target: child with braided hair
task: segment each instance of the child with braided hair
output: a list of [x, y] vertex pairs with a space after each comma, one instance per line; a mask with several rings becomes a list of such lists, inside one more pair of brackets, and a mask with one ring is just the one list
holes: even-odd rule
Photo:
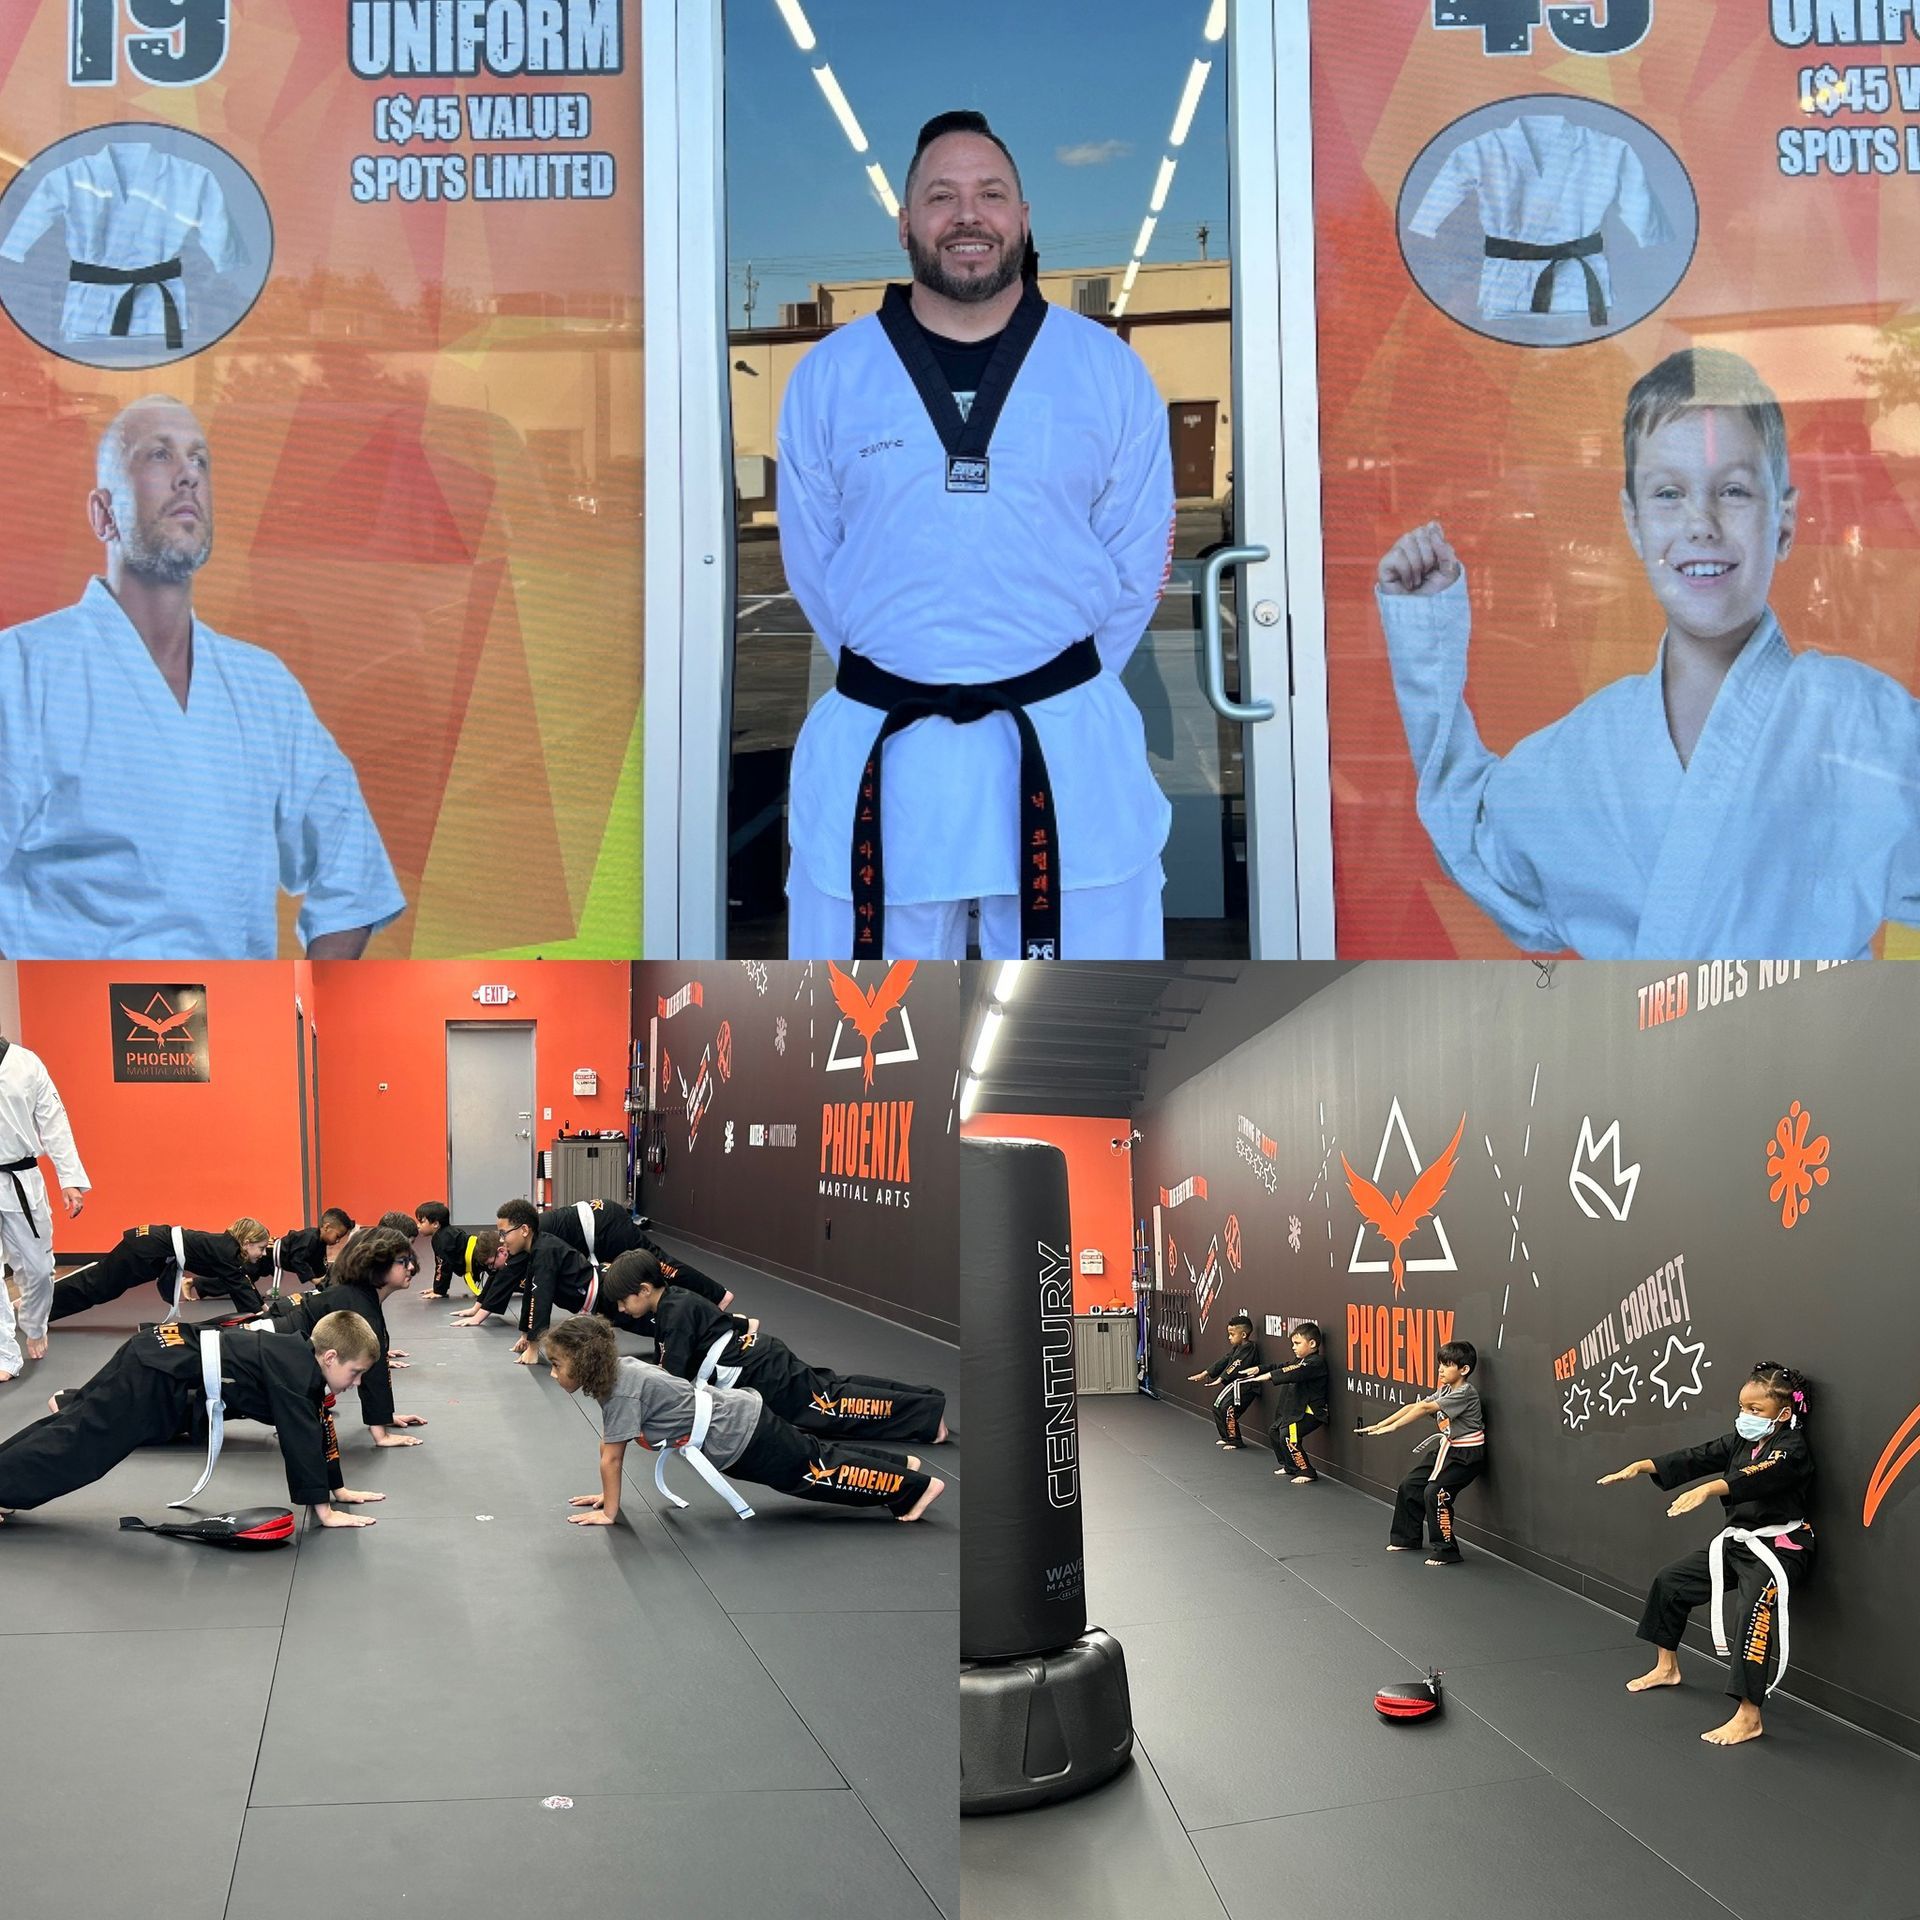
[[1662, 1569], [1652, 1583], [1637, 1634], [1659, 1649], [1653, 1669], [1627, 1684], [1633, 1693], [1682, 1683], [1677, 1648], [1692, 1608], [1710, 1603], [1716, 1649], [1731, 1660], [1726, 1690], [1738, 1703], [1730, 1720], [1700, 1737], [1723, 1747], [1760, 1737], [1762, 1704], [1788, 1671], [1789, 1591], [1810, 1574], [1815, 1554], [1814, 1532], [1805, 1517], [1814, 1468], [1806, 1431], [1811, 1406], [1806, 1377], [1774, 1361], [1756, 1363], [1740, 1392], [1735, 1430], [1699, 1446], [1639, 1461], [1601, 1479], [1599, 1485], [1622, 1483], [1645, 1474], [1663, 1489], [1686, 1487], [1666, 1510], [1671, 1517], [1686, 1515], [1717, 1495], [1727, 1523], [1710, 1544]]

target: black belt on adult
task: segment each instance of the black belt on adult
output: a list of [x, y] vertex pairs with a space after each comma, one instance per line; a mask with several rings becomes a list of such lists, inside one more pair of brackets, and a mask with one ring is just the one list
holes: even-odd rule
[[128, 337], [139, 288], [148, 285], [155, 286], [163, 302], [166, 345], [169, 351], [181, 351], [184, 342], [179, 306], [168, 283], [182, 276], [182, 259], [175, 257], [145, 268], [120, 268], [80, 262], [70, 263], [69, 277], [71, 282], [120, 287], [125, 289], [115, 309], [111, 326], [112, 337]]
[[1563, 263], [1576, 261], [1586, 278], [1590, 323], [1597, 328], [1606, 322], [1608, 309], [1601, 285], [1590, 258], [1603, 252], [1604, 244], [1602, 233], [1597, 232], [1565, 242], [1537, 243], [1487, 236], [1484, 251], [1488, 258], [1544, 263], [1536, 280], [1531, 299], [1531, 311], [1536, 314], [1550, 313], [1555, 274]]
[[914, 682], [893, 674], [848, 648], [841, 653], [835, 687], [844, 697], [884, 712], [885, 716], [860, 777], [852, 838], [853, 959], [883, 957], [885, 897], [882, 849], [883, 751], [888, 739], [923, 718], [939, 717], [964, 726], [1001, 712], [1013, 718], [1020, 740], [1021, 770], [1019, 909], [1021, 952], [1029, 959], [1061, 958], [1060, 870], [1053, 796], [1041, 743], [1026, 708], [1094, 680], [1102, 670], [1096, 643], [1090, 637], [1074, 643], [1038, 669], [1000, 681], [975, 685]]
[[8, 1163], [0, 1163], [0, 1173], [10, 1178], [31, 1232], [36, 1239], [40, 1237], [31, 1202], [20, 1174], [37, 1168], [37, 1157], [31, 1155]]

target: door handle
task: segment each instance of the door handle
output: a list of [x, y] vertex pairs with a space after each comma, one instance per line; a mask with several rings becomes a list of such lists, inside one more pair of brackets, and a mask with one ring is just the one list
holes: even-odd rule
[[1200, 603], [1205, 663], [1205, 690], [1210, 704], [1221, 717], [1234, 723], [1251, 723], [1272, 719], [1277, 711], [1273, 702], [1264, 698], [1237, 703], [1226, 692], [1226, 667], [1220, 611], [1220, 580], [1226, 567], [1268, 561], [1271, 550], [1257, 546], [1228, 546], [1215, 550], [1205, 562]]

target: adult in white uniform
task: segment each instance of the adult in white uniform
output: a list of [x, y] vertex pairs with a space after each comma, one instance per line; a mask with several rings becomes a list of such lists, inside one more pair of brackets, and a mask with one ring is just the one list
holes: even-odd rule
[[304, 896], [298, 927], [309, 958], [357, 958], [372, 933], [406, 905], [353, 771], [294, 677], [271, 652], [222, 636], [194, 616], [193, 578], [213, 550], [213, 487], [209, 451], [195, 416], [177, 401], [156, 396], [133, 403], [105, 431], [88, 511], [106, 562], [77, 605], [0, 633], [0, 954], [21, 958], [273, 958], [277, 950], [277, 889]]
[[1436, 522], [1412, 530], [1382, 558], [1376, 587], [1398, 702], [1413, 754], [1419, 813], [1446, 871], [1521, 947], [1573, 951], [1585, 957], [1669, 959], [1735, 953], [1808, 958], [1864, 957], [1884, 921], [1920, 924], [1920, 701], [1891, 677], [1855, 660], [1791, 649], [1767, 601], [1775, 567], [1792, 549], [1797, 510], [1780, 407], [1746, 361], [1716, 349], [1675, 353], [1635, 383], [1625, 418], [1627, 532], [1668, 622], [1651, 671], [1602, 687], [1564, 717], [1497, 756], [1483, 745], [1466, 701], [1470, 609], [1463, 567]]
[[76, 1149], [64, 1106], [42, 1060], [0, 1033], [0, 1247], [22, 1293], [18, 1321], [7, 1289], [0, 1283], [0, 1382], [14, 1378], [22, 1369], [24, 1357], [38, 1360], [46, 1354], [53, 1285], [52, 1216], [45, 1181], [37, 1163], [42, 1155], [51, 1161], [68, 1216], [79, 1217], [90, 1184]]
[[779, 434], [779, 522], [785, 577], [838, 673], [801, 728], [792, 769], [789, 950], [796, 957], [964, 957], [969, 905], [978, 900], [983, 957], [1158, 957], [1162, 950], [1161, 860], [1172, 812], [1150, 774], [1141, 718], [1117, 676], [1144, 633], [1169, 571], [1174, 498], [1165, 405], [1137, 355], [1107, 327], [1045, 303], [1027, 276], [1028, 214], [1013, 161], [979, 114], [944, 114], [923, 127], [898, 223], [913, 285], [889, 288], [881, 312], [837, 330], [800, 361], [786, 392]]

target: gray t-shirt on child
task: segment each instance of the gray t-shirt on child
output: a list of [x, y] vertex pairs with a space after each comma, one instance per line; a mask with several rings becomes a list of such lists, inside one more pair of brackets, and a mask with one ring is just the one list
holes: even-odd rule
[[1480, 1393], [1470, 1381], [1451, 1387], [1441, 1386], [1432, 1397], [1439, 1407], [1438, 1430], [1454, 1445], [1485, 1436]]
[[[636, 1357], [622, 1357], [614, 1390], [602, 1406], [603, 1440], [612, 1443], [642, 1439], [655, 1450], [680, 1443], [690, 1434], [695, 1416], [696, 1392], [694, 1385]], [[714, 1410], [702, 1451], [717, 1468], [727, 1468], [744, 1452], [759, 1422], [764, 1402], [755, 1389], [712, 1387]]]

